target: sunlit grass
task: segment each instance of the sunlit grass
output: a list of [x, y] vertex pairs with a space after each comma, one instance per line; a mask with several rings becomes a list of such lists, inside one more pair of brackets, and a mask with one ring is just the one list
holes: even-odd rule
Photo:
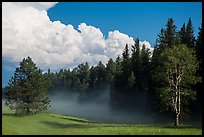
[[44, 112], [39, 114], [22, 117], [18, 117], [14, 116], [14, 112], [3, 106], [2, 125], [2, 134], [4, 135], [35, 134], [39, 135], [40, 134], [62, 134], [73, 135], [71, 134], [78, 135], [82, 134], [95, 135], [121, 135], [119, 134], [126, 135], [202, 135], [202, 126], [196, 127], [184, 125], [179, 128], [174, 128], [169, 125], [159, 124], [124, 124], [106, 123], [73, 116], [67, 116], [59, 114], [52, 114]]

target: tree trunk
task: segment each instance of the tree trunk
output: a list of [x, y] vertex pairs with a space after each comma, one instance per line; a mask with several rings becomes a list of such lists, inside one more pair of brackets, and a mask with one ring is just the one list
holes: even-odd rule
[[180, 101], [179, 103], [180, 99], [179, 100], [180, 96], [179, 97], [180, 93], [177, 91], [177, 87], [176, 85], [176, 90], [175, 103], [175, 122], [174, 126], [178, 126], [179, 124], [180, 110]]
[[179, 102], [177, 102], [176, 107], [177, 107], [175, 113], [175, 122], [174, 126], [179, 126], [180, 122], [180, 100], [178, 98]]
[[30, 114], [30, 110], [28, 106], [26, 109], [26, 115], [29, 115]]
[[180, 125], [181, 115], [181, 103], [180, 90], [178, 93], [178, 111], [179, 123]]
[[179, 114], [177, 113], [175, 118], [175, 122], [174, 126], [178, 126], [179, 124]]

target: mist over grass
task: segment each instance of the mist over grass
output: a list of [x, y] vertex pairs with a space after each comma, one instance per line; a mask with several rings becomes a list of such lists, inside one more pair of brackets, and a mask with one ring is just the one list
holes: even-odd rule
[[[111, 110], [109, 102], [110, 98], [109, 94], [110, 90], [106, 89], [107, 90], [99, 90], [93, 91], [89, 94], [84, 95], [84, 96], [81, 94], [68, 91], [56, 91], [52, 94], [49, 94], [49, 95], [51, 102], [50, 101], [51, 106], [48, 110], [49, 112], [54, 113], [59, 113], [67, 115], [79, 116], [80, 117], [89, 118], [97, 120], [102, 120], [107, 122], [130, 123], [153, 123], [156, 119], [152, 117], [154, 116], [147, 113], [143, 113], [135, 111], [137, 110], [131, 111], [127, 111], [119, 110], [115, 111]], [[139, 107], [143, 107], [142, 101]]]

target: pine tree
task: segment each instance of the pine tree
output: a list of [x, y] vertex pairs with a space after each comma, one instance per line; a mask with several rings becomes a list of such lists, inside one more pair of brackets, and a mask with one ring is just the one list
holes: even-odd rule
[[120, 87], [122, 84], [121, 74], [122, 72], [122, 58], [121, 60], [120, 56], [117, 57], [115, 63], [116, 61], [116, 71], [114, 79], [114, 88], [119, 89], [120, 89]]
[[147, 91], [149, 86], [150, 80], [150, 70], [151, 72], [150, 67], [150, 53], [149, 49], [144, 46], [146, 45], [143, 45], [141, 52], [140, 59], [141, 57], [141, 73], [140, 71], [141, 79], [141, 90], [143, 91]]
[[195, 48], [195, 43], [194, 30], [192, 24], [191, 18], [189, 18], [188, 23], [186, 27], [186, 43], [185, 44], [190, 48]]
[[96, 82], [96, 86], [99, 88], [105, 88], [106, 84], [106, 79], [105, 78], [106, 74], [105, 76], [106, 69], [104, 64], [100, 61], [99, 61], [98, 65], [96, 67], [96, 77], [97, 81]]
[[136, 38], [134, 46], [132, 46], [132, 56], [131, 60], [132, 70], [136, 79], [135, 80], [135, 88], [138, 88], [139, 89], [141, 80], [140, 73], [141, 68], [140, 68], [141, 66], [140, 53], [139, 38]]
[[36, 65], [32, 60], [30, 57], [25, 58], [20, 62], [20, 66], [16, 68], [14, 75], [9, 81], [9, 88], [7, 92], [5, 93], [6, 99], [6, 106], [7, 104], [10, 108], [15, 110], [17, 115], [27, 115], [29, 114], [41, 112], [41, 111], [46, 110], [49, 105], [49, 99], [47, 95], [47, 91], [45, 83], [45, 80], [42, 74], [42, 71], [36, 67]]
[[90, 74], [89, 83], [89, 89], [93, 89], [92, 90], [96, 88], [97, 76], [96, 67], [92, 66], [90, 70]]
[[128, 82], [128, 77], [129, 77], [131, 73], [131, 68], [132, 70], [131, 66], [130, 57], [129, 51], [127, 43], [125, 47], [125, 48], [122, 55], [123, 55], [122, 61], [121, 63], [122, 69], [121, 78], [124, 84], [120, 86], [122, 86], [122, 89], [126, 90], [128, 89], [128, 85], [127, 80]]
[[116, 70], [116, 65], [114, 61], [112, 60], [114, 59], [110, 59], [107, 64], [106, 71], [105, 75], [106, 73], [106, 80], [112, 87], [115, 78]]
[[88, 90], [89, 82], [88, 84], [90, 75], [89, 67], [89, 64], [86, 62], [84, 65], [83, 63], [78, 65], [77, 70], [77, 77], [79, 78], [81, 85], [77, 85], [81, 87], [80, 90], [83, 91], [87, 91]]
[[130, 56], [129, 53], [128, 45], [126, 44], [124, 52], [122, 53], [123, 57], [123, 60], [128, 60]]
[[180, 31], [179, 34], [180, 43], [182, 44], [186, 44], [187, 39], [186, 38], [186, 29], [185, 24], [184, 22], [183, 26], [182, 26]]
[[166, 46], [167, 47], [172, 47], [174, 45], [178, 44], [178, 41], [176, 28], [177, 28], [174, 24], [174, 22], [172, 18], [170, 18], [170, 20], [169, 18], [166, 26], [166, 30], [164, 32], [164, 43]]
[[202, 23], [200, 28], [199, 26], [199, 30], [196, 42], [196, 48], [195, 46], [196, 50], [197, 59], [199, 62], [199, 70], [197, 71], [197, 75], [201, 77], [201, 82], [197, 84], [196, 88], [197, 94], [197, 99], [194, 104], [196, 105], [192, 106], [194, 109], [194, 113], [195, 111], [200, 112], [198, 111], [202, 112], [202, 102], [203, 98], [204, 84], [204, 56], [203, 52], [204, 54], [204, 49], [202, 43], [203, 43], [202, 40]]
[[[200, 28], [199, 26], [199, 30], [196, 42], [196, 50], [198, 58], [202, 63], [204, 59], [204, 53], [203, 55], [204, 51], [203, 48], [204, 50], [202, 43], [202, 35], [203, 37], [202, 30], [202, 23]], [[202, 64], [201, 66], [203, 66]]]
[[130, 89], [133, 88], [133, 87], [135, 83], [135, 79], [136, 79], [132, 70], [130, 77], [129, 75], [128, 80], [128, 86]]

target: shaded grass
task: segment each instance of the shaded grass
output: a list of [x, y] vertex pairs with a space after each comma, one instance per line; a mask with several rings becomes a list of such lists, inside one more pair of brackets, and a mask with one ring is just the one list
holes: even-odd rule
[[164, 124], [123, 124], [107, 123], [99, 121], [95, 121], [88, 119], [71, 116], [69, 116], [58, 114], [43, 113], [21, 117], [15, 117], [14, 112], [5, 107], [3, 107], [2, 122], [2, 135], [17, 135], [21, 134], [22, 135], [26, 134], [47, 135], [57, 134], [78, 135], [84, 134], [85, 135], [123, 135], [202, 135], [202, 125], [181, 125], [181, 127], [176, 128], [170, 125]]

